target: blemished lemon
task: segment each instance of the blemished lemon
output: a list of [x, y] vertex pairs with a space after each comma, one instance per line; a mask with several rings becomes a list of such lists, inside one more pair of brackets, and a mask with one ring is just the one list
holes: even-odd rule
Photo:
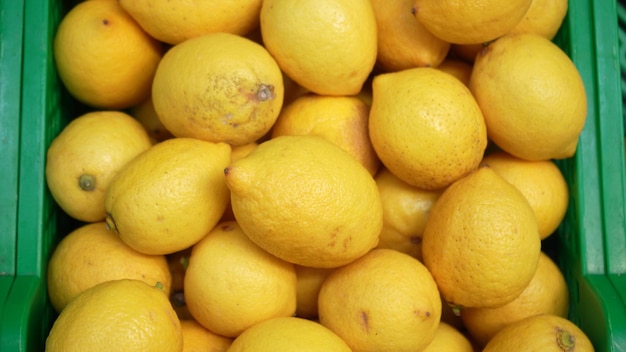
[[521, 159], [536, 160], [561, 159], [571, 157], [576, 151], [579, 136], [584, 126], [587, 113], [587, 103], [585, 89], [581, 76], [571, 59], [555, 44], [544, 37], [534, 34], [513, 34], [504, 36], [493, 42], [483, 49], [476, 58], [470, 82], [470, 88], [482, 110], [486, 124], [489, 138], [504, 151]]
[[264, 0], [260, 16], [260, 25], [264, 44], [286, 74], [301, 86], [310, 91], [322, 95], [354, 95], [359, 92], [374, 66], [377, 54], [377, 33], [374, 13], [370, 1], [352, 0], [334, 0], [322, 2], [314, 0]]
[[344, 341], [331, 331], [317, 322], [296, 317], [277, 317], [259, 323], [249, 328], [234, 340], [228, 352], [274, 352], [278, 351], [285, 352], [350, 352], [351, 350]]
[[464, 60], [457, 58], [447, 58], [436, 68], [442, 71], [450, 74], [458, 79], [465, 85], [469, 88], [469, 82], [471, 77], [472, 69], [472, 65]]
[[238, 35], [226, 33], [213, 33], [190, 39], [175, 46], [166, 53], [157, 68], [152, 88], [152, 98], [155, 110], [160, 121], [176, 137], [190, 137], [215, 142], [223, 142], [236, 146], [254, 142], [268, 132], [278, 116], [282, 107], [284, 92], [284, 85], [281, 71], [275, 60], [263, 46]]
[[120, 0], [120, 4], [139, 24], [143, 29], [153, 37], [163, 42], [174, 45], [189, 39], [210, 33], [223, 32], [245, 36], [259, 26], [259, 16], [262, 0], [248, 0], [232, 1], [228, 0], [212, 1], [181, 1], [173, 2], [166, 0]]
[[170, 304], [166, 294], [160, 288], [138, 280], [123, 279], [103, 282], [81, 293], [62, 311], [55, 321], [48, 335], [45, 348], [45, 352], [116, 351], [182, 352], [183, 344], [180, 322]]
[[301, 96], [283, 108], [277, 120], [272, 129], [272, 137], [284, 135], [317, 135], [325, 138], [342, 148], [356, 159], [373, 175], [377, 172], [380, 162], [370, 142], [368, 128], [368, 123], [370, 107], [362, 100], [353, 96], [322, 96], [312, 93]]
[[520, 22], [530, 7], [532, 0], [513, 0], [504, 2], [496, 0], [461, 1], [453, 0], [415, 0], [413, 10], [418, 20], [423, 23], [426, 28], [438, 37], [451, 43], [460, 44], [475, 44], [488, 42], [508, 33]]
[[106, 222], [109, 228], [119, 234], [122, 240], [137, 251], [149, 254], [170, 254], [192, 246], [208, 233], [218, 222], [227, 205], [229, 192], [224, 179], [223, 170], [230, 162], [231, 147], [224, 143], [213, 143], [190, 138], [172, 138], [157, 144], [125, 165], [112, 181], [106, 194], [105, 207], [107, 213]]
[[422, 245], [423, 260], [435, 279], [446, 302], [461, 309], [465, 307], [497, 307], [510, 302], [520, 295], [530, 282], [535, 274], [541, 249], [541, 243], [533, 211], [525, 197], [512, 185], [486, 165], [457, 181], [445, 189], [432, 208], [424, 230]]
[[198, 243], [193, 247], [185, 277], [184, 288], [186, 302], [189, 310], [196, 321], [213, 332], [228, 337], [236, 337], [248, 328], [262, 321], [278, 316], [292, 316], [296, 309], [296, 273], [293, 265], [266, 252], [251, 241], [235, 221], [220, 223]]
[[71, 95], [81, 102], [93, 107], [103, 109], [124, 109], [142, 102], [149, 96], [153, 77], [163, 53], [162, 44], [143, 31], [141, 27], [123, 10], [117, 1], [84, 1], [76, 5], [63, 17], [55, 34], [53, 48], [56, 67], [61, 80]]
[[444, 322], [440, 322], [437, 329], [433, 341], [421, 352], [473, 352], [474, 350], [470, 340], [456, 328]]
[[292, 263], [312, 267], [337, 267], [351, 262], [376, 246], [382, 225], [382, 206], [375, 182], [371, 175], [356, 159], [339, 147], [322, 137], [307, 135], [303, 136], [280, 136], [259, 144], [247, 157], [234, 162], [225, 170], [227, 184], [231, 192], [231, 203], [235, 218], [246, 234], [262, 248], [276, 256]]
[[488, 165], [501, 176], [516, 187], [527, 199], [535, 215], [538, 224], [540, 237], [544, 239], [553, 234], [565, 217], [569, 203], [569, 191], [567, 182], [557, 165], [552, 160], [528, 161], [514, 157], [504, 152], [500, 151], [485, 155], [482, 164]]
[[503, 352], [522, 349], [529, 351], [556, 352], [568, 351], [585, 352], [593, 352], [594, 348], [588, 337], [577, 325], [565, 318], [548, 314], [540, 314], [523, 319], [512, 324], [501, 330], [488, 343], [483, 350], [485, 352]]
[[390, 249], [375, 249], [347, 265], [336, 269], [328, 275], [321, 288], [318, 301], [319, 321], [343, 339], [353, 351], [377, 351], [381, 352], [420, 351], [433, 341], [441, 316], [441, 299], [434, 279], [422, 263], [409, 255]]
[[532, 0], [530, 7], [523, 18], [510, 33], [532, 33], [544, 36], [549, 40], [553, 39], [560, 28], [567, 13], [568, 7], [568, 0]]
[[70, 216], [80, 221], [89, 222], [103, 221], [105, 217], [105, 194], [112, 179], [123, 166], [138, 155], [152, 147], [148, 133], [141, 124], [125, 113], [118, 111], [92, 111], [76, 117], [54, 138], [47, 151], [45, 175], [47, 185], [56, 203]]
[[569, 297], [567, 284], [563, 275], [558, 267], [543, 251], [539, 258], [536, 274], [522, 293], [511, 302], [500, 307], [492, 308], [471, 308], [463, 309], [461, 316], [464, 325], [475, 342], [483, 346], [500, 330], [506, 326], [517, 321], [536, 314], [551, 314], [562, 317], [567, 318], [568, 314]]
[[183, 352], [226, 352], [232, 343], [233, 339], [216, 334], [204, 327], [196, 321], [191, 319], [180, 320], [183, 342]]
[[476, 169], [482, 159], [487, 143], [487, 133], [485, 123], [479, 106], [467, 87], [457, 79], [435, 68], [424, 67], [377, 75], [373, 82], [373, 98], [369, 121], [369, 131], [373, 147], [385, 167], [398, 177], [409, 184], [427, 190], [441, 189]]
[[376, 20], [378, 41], [377, 66], [381, 69], [388, 72], [401, 70], [416, 67], [436, 67], [445, 59], [450, 47], [449, 43], [432, 34], [423, 24], [416, 19], [412, 12], [414, 0], [387, 1], [383, 0], [371, 0]]
[[295, 266], [297, 279], [297, 299], [296, 316], [307, 319], [316, 319], [318, 316], [318, 299], [319, 291], [325, 279], [333, 269], [323, 268], [314, 268], [297, 265]]
[[131, 107], [128, 111], [129, 114], [139, 121], [148, 133], [153, 143], [154, 144], [174, 137], [170, 131], [168, 131], [159, 119], [156, 113], [151, 96], [143, 102], [135, 106]]
[[439, 190], [433, 191], [420, 189], [410, 185], [401, 180], [386, 169], [382, 169], [374, 176], [383, 205], [383, 227], [380, 233], [378, 248], [388, 248], [397, 250], [422, 260], [422, 235], [431, 209], [441, 193]]
[[71, 300], [87, 289], [105, 281], [121, 279], [134, 279], [143, 281], [150, 285], [154, 285], [159, 281], [165, 294], [169, 294], [172, 282], [172, 277], [165, 257], [161, 255], [148, 255], [137, 252], [128, 246], [115, 234], [107, 230], [104, 222], [96, 222], [83, 225], [65, 236], [55, 248], [48, 263], [47, 274], [48, 294], [52, 305], [57, 312], [62, 311]]

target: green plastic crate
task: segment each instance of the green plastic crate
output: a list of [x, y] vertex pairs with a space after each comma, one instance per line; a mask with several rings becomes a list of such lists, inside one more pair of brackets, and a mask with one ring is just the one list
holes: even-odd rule
[[[623, 282], [626, 271], [624, 194], [625, 186], [623, 125], [619, 75], [617, 10], [616, 2], [609, 0], [570, 0], [568, 15], [555, 41], [570, 55], [580, 71], [586, 86], [589, 105], [588, 119], [580, 139], [577, 154], [571, 159], [557, 162], [570, 185], [571, 199], [567, 217], [557, 233], [544, 242], [544, 250], [554, 258], [564, 272], [571, 295], [570, 318], [588, 334], [597, 351], [626, 351], [626, 287]], [[24, 31], [21, 92], [21, 117], [19, 165], [19, 197], [14, 259], [15, 276], [5, 301], [0, 322], [0, 345], [3, 351], [41, 351], [50, 328], [56, 316], [47, 298], [45, 277], [47, 261], [59, 240], [80, 224], [68, 218], [55, 204], [45, 185], [44, 171], [46, 150], [50, 142], [70, 120], [88, 110], [68, 95], [57, 77], [53, 61], [52, 45], [55, 29], [63, 16], [77, 0], [24, 0]]]

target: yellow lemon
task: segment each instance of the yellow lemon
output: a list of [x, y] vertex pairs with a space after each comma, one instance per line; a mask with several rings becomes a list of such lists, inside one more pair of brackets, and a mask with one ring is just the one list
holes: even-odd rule
[[520, 295], [530, 282], [535, 274], [539, 259], [541, 243], [534, 214], [528, 202], [519, 191], [490, 168], [485, 166], [455, 182], [445, 190], [432, 208], [424, 230], [422, 245], [423, 260], [435, 279], [446, 302], [455, 307], [497, 307], [510, 302]]
[[511, 323], [536, 314], [551, 314], [567, 318], [569, 300], [567, 284], [563, 275], [558, 267], [543, 251], [539, 258], [536, 274], [521, 294], [511, 302], [500, 307], [492, 308], [468, 308], [462, 310], [461, 318], [473, 340], [483, 346], [500, 330]]
[[284, 89], [282, 74], [275, 60], [261, 45], [243, 37], [227, 33], [212, 33], [188, 40], [173, 47], [165, 54], [156, 71], [152, 88], [152, 98], [155, 110], [159, 119], [172, 134], [178, 137], [190, 137], [215, 142], [225, 142], [235, 146], [254, 142], [268, 132], [278, 116], [283, 103]]
[[327, 328], [313, 321], [295, 317], [277, 317], [259, 323], [249, 328], [234, 340], [228, 352], [274, 352], [278, 351], [285, 352], [350, 352], [351, 350], [344, 341]]
[[159, 119], [154, 108], [154, 105], [151, 97], [150, 97], [141, 103], [130, 108], [128, 112], [129, 114], [139, 121], [148, 133], [153, 143], [154, 144], [173, 137], [170, 131], [168, 131]]
[[569, 57], [555, 44], [544, 37], [534, 34], [506, 35], [484, 48], [476, 58], [470, 83], [470, 88], [482, 110], [487, 126], [489, 138], [504, 151], [516, 157], [528, 160], [560, 159], [571, 157], [575, 152], [580, 134], [584, 126], [587, 113], [586, 94], [582, 79], [576, 67]]
[[468, 338], [462, 333], [454, 327], [444, 322], [440, 322], [435, 334], [433, 341], [421, 352], [474, 352], [474, 348]]
[[450, 50], [450, 55], [461, 59], [469, 63], [474, 63], [475, 59], [478, 54], [483, 48], [485, 44], [479, 43], [477, 44], [452, 44]]
[[105, 204], [107, 226], [119, 234], [123, 241], [138, 251], [149, 254], [167, 254], [176, 252], [192, 246], [208, 233], [218, 222], [228, 202], [228, 191], [222, 171], [230, 162], [231, 147], [223, 143], [214, 143], [188, 138], [172, 138], [157, 144], [125, 165], [112, 181], [107, 192]]
[[228, 337], [236, 337], [248, 328], [260, 322], [273, 317], [294, 315], [296, 307], [296, 274], [294, 266], [266, 252], [251, 241], [235, 221], [219, 224], [199, 242], [193, 247], [185, 277], [184, 288], [186, 302], [190, 312], [199, 323], [213, 332]]
[[264, 44], [286, 74], [301, 86], [310, 91], [322, 95], [354, 95], [359, 92], [375, 64], [377, 52], [377, 33], [374, 12], [369, 1], [353, 0], [334, 0], [322, 2], [314, 0], [264, 0], [260, 15], [260, 25]]
[[494, 336], [483, 350], [485, 352], [501, 352], [524, 349], [530, 351], [555, 352], [569, 351], [584, 352], [593, 352], [594, 348], [586, 334], [576, 325], [565, 318], [548, 314], [540, 314], [523, 319], [508, 326]]
[[436, 68], [442, 71], [450, 74], [458, 79], [465, 85], [469, 88], [469, 82], [471, 77], [472, 69], [472, 65], [464, 60], [456, 58], [447, 58]]
[[317, 135], [325, 138], [342, 148], [356, 159], [373, 175], [377, 172], [380, 162], [370, 142], [368, 130], [368, 122], [370, 107], [362, 100], [353, 96], [322, 96], [311, 93], [300, 96], [288, 105], [284, 107], [272, 129], [272, 137], [284, 135]]
[[389, 1], [381, 0], [370, 0], [375, 14], [378, 38], [377, 66], [388, 72], [423, 66], [436, 67], [445, 59], [450, 47], [449, 43], [432, 34], [421, 22], [416, 19], [412, 12], [414, 0]]
[[516, 187], [527, 199], [535, 215], [538, 225], [541, 239], [545, 239], [555, 231], [564, 219], [569, 203], [569, 195], [568, 184], [560, 170], [552, 160], [528, 161], [514, 157], [504, 152], [500, 151], [486, 155], [482, 163], [489, 166], [501, 176]]
[[323, 268], [314, 268], [297, 265], [295, 266], [297, 279], [297, 301], [296, 316], [308, 319], [316, 319], [318, 316], [318, 295], [324, 280], [333, 269]]
[[72, 96], [90, 106], [103, 109], [124, 109], [142, 102], [149, 96], [153, 77], [163, 53], [162, 44], [147, 34], [122, 8], [117, 1], [85, 1], [77, 4], [62, 18], [54, 38], [53, 48], [56, 67], [61, 80]]
[[258, 26], [259, 16], [262, 0], [254, 0], [232, 1], [228, 0], [214, 1], [181, 1], [173, 2], [166, 0], [120, 0], [120, 4], [141, 26], [145, 31], [155, 38], [163, 42], [174, 45], [195, 37], [216, 32], [225, 32], [240, 35], [248, 34]]
[[382, 169], [375, 177], [376, 182], [383, 206], [383, 227], [379, 236], [378, 248], [388, 248], [397, 250], [422, 260], [422, 235], [431, 209], [442, 191], [433, 191], [425, 190], [412, 186], [401, 180], [386, 169]]
[[205, 328], [195, 320], [180, 320], [183, 342], [183, 352], [226, 352], [232, 343], [233, 339], [216, 334]]
[[46, 352], [99, 351], [133, 351], [178, 352], [182, 351], [183, 343], [180, 323], [165, 293], [159, 288], [137, 280], [123, 279], [103, 282], [81, 293], [63, 310], [55, 321], [48, 335], [45, 348]]
[[382, 206], [375, 182], [371, 175], [356, 159], [336, 145], [321, 137], [309, 136], [281, 136], [262, 143], [245, 158], [232, 163], [225, 171], [227, 184], [231, 192], [231, 200], [234, 216], [246, 234], [261, 247], [280, 258], [298, 265], [314, 267], [337, 267], [348, 263], [361, 256], [376, 246], [382, 225]]
[[45, 175], [48, 188], [56, 202], [67, 214], [78, 220], [88, 222], [102, 221], [105, 217], [105, 194], [112, 179], [125, 164], [152, 146], [148, 133], [141, 124], [125, 113], [117, 111], [93, 111], [75, 118], [54, 138], [47, 151]]
[[320, 323], [336, 333], [356, 352], [361, 351], [420, 351], [433, 341], [441, 316], [441, 300], [435, 281], [424, 265], [416, 259], [406, 254], [390, 249], [374, 249], [360, 258], [345, 266], [336, 269], [328, 275], [320, 290], [318, 306]]
[[530, 7], [532, 0], [513, 0], [504, 2], [496, 0], [459, 1], [455, 0], [415, 0], [414, 9], [415, 16], [422, 22], [427, 29], [440, 38], [451, 43], [462, 44], [477, 44], [491, 41], [511, 31], [522, 19]]
[[530, 7], [525, 15], [519, 23], [513, 29], [510, 33], [532, 33], [544, 36], [548, 39], [552, 40], [560, 28], [567, 13], [568, 7], [568, 0], [532, 0]]
[[373, 98], [369, 122], [369, 131], [373, 147], [383, 164], [395, 175], [409, 184], [427, 190], [443, 188], [477, 168], [487, 145], [487, 133], [481, 110], [467, 87], [457, 79], [448, 74], [433, 68], [415, 68], [397, 72], [378, 75], [373, 80]]

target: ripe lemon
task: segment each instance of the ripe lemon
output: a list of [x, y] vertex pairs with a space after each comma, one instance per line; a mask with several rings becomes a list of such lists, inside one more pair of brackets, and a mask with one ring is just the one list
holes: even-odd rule
[[529, 8], [526, 14], [510, 33], [532, 33], [540, 35], [552, 40], [560, 28], [567, 13], [568, 7], [568, 0], [532, 0]]
[[189, 320], [180, 320], [183, 342], [183, 348], [182, 352], [226, 352], [232, 343], [233, 339], [216, 334], [200, 325], [197, 321], [188, 319]]
[[482, 163], [489, 166], [501, 176], [516, 187], [527, 199], [535, 215], [538, 224], [540, 237], [544, 239], [551, 235], [558, 227], [564, 218], [569, 204], [569, 195], [568, 184], [560, 170], [552, 160], [528, 161], [514, 157], [501, 151], [486, 155]]
[[178, 352], [182, 351], [183, 345], [180, 323], [164, 292], [159, 288], [137, 280], [122, 279], [103, 282], [81, 293], [63, 310], [53, 324], [46, 341], [46, 352], [99, 351], [131, 351]]
[[522, 19], [530, 7], [532, 0], [513, 0], [504, 2], [496, 0], [461, 1], [453, 0], [415, 0], [414, 13], [418, 20], [422, 22], [427, 29], [440, 38], [451, 43], [462, 44], [477, 44], [491, 41], [511, 31]]
[[370, 142], [368, 130], [368, 122], [370, 107], [362, 100], [353, 96], [322, 96], [311, 93], [300, 96], [288, 105], [284, 107], [272, 129], [272, 137], [284, 135], [317, 135], [325, 138], [342, 148], [355, 158], [373, 175], [377, 172], [380, 162]]
[[143, 102], [130, 108], [128, 113], [140, 122], [144, 128], [145, 128], [154, 144], [173, 137], [170, 131], [168, 131], [159, 119], [156, 113], [151, 96]]
[[567, 284], [559, 268], [543, 251], [539, 258], [536, 274], [522, 293], [511, 302], [503, 306], [495, 308], [471, 308], [463, 309], [461, 316], [464, 324], [474, 341], [483, 346], [500, 330], [511, 323], [536, 314], [551, 314], [567, 318], [569, 301]]
[[152, 146], [149, 136], [141, 124], [125, 113], [117, 111], [93, 111], [75, 118], [54, 138], [47, 151], [46, 168], [45, 173], [47, 185], [57, 204], [69, 215], [78, 220], [88, 222], [102, 221], [105, 217], [105, 194], [112, 179], [125, 164]]
[[322, 2], [314, 0], [264, 0], [260, 15], [260, 26], [264, 44], [286, 74], [301, 86], [310, 91], [322, 95], [354, 95], [359, 92], [375, 64], [377, 52], [377, 39], [376, 22], [373, 9], [369, 1], [353, 0], [334, 0]]
[[268, 132], [278, 116], [283, 103], [284, 89], [282, 74], [275, 60], [261, 45], [243, 37], [227, 33], [213, 33], [190, 39], [171, 48], [164, 56], [159, 65], [155, 75], [152, 90], [152, 99], [156, 113], [163, 125], [176, 137], [190, 137], [215, 142], [225, 142], [235, 146], [254, 142]]
[[172, 138], [157, 144], [125, 165], [112, 181], [107, 192], [105, 204], [107, 226], [119, 234], [123, 241], [138, 251], [149, 254], [170, 254], [192, 246], [208, 233], [218, 222], [228, 202], [228, 191], [222, 171], [230, 162], [231, 147], [224, 143], [213, 143], [190, 138]]
[[193, 247], [185, 277], [184, 288], [187, 307], [197, 322], [213, 332], [228, 337], [235, 337], [248, 328], [260, 322], [273, 317], [294, 315], [296, 307], [296, 274], [294, 266], [264, 251], [249, 239], [237, 223], [233, 221], [219, 224], [199, 242]]
[[474, 350], [472, 345], [466, 336], [454, 327], [444, 322], [440, 322], [437, 329], [433, 341], [421, 352], [473, 352]]
[[121, 7], [117, 1], [83, 1], [72, 8], [62, 19], [56, 32], [53, 45], [55, 63], [60, 78], [67, 90], [78, 100], [93, 107], [104, 109], [124, 109], [142, 102], [149, 96], [153, 77], [163, 53], [162, 44], [144, 32], [141, 28]]
[[446, 302], [456, 307], [497, 307], [510, 302], [521, 294], [535, 274], [540, 253], [541, 243], [534, 214], [528, 202], [519, 191], [490, 168], [485, 166], [455, 182], [444, 191], [432, 208], [424, 230], [422, 245], [423, 260], [435, 279]]
[[357, 260], [330, 273], [322, 285], [319, 295], [318, 305], [320, 322], [346, 341], [353, 351], [395, 351], [419, 351], [426, 347], [433, 339], [441, 316], [441, 300], [436, 284], [426, 267], [416, 259], [406, 254], [390, 249], [374, 249]]
[[568, 351], [585, 352], [593, 352], [594, 349], [590, 341], [584, 332], [572, 322], [564, 318], [548, 314], [540, 314], [523, 319], [508, 326], [494, 336], [483, 350], [485, 352], [502, 352], [522, 349], [529, 351], [556, 352]]
[[469, 82], [471, 77], [472, 69], [472, 65], [465, 61], [461, 59], [455, 58], [447, 58], [436, 68], [442, 71], [450, 74], [460, 80], [465, 86], [469, 87]]
[[473, 63], [476, 57], [486, 44], [479, 43], [477, 44], [452, 44], [450, 50], [451, 56], [457, 57], [469, 63]]
[[371, 0], [376, 20], [378, 39], [377, 66], [387, 72], [425, 66], [436, 67], [445, 59], [450, 47], [449, 43], [437, 37], [427, 30], [421, 22], [416, 19], [412, 12], [414, 0], [389, 1], [379, 0]]
[[262, 248], [284, 260], [304, 266], [329, 268], [344, 265], [361, 256], [376, 246], [382, 225], [382, 206], [375, 182], [371, 175], [356, 159], [336, 145], [320, 136], [280, 136], [262, 143], [246, 157], [232, 163], [225, 171], [227, 184], [231, 192], [231, 202], [234, 215], [244, 232]]
[[516, 157], [528, 160], [560, 159], [571, 157], [575, 152], [580, 134], [584, 126], [587, 113], [586, 93], [580, 74], [572, 61], [558, 46], [542, 36], [531, 34], [520, 34], [501, 37], [482, 50], [476, 59], [470, 83], [470, 88], [482, 110], [487, 126], [489, 138], [504, 151]]
[[318, 316], [318, 297], [321, 286], [328, 275], [333, 269], [323, 268], [314, 268], [297, 265], [295, 266], [297, 279], [297, 299], [296, 316], [308, 319], [316, 319]]
[[173, 2], [166, 0], [120, 0], [120, 4], [141, 26], [145, 31], [155, 38], [163, 42], [174, 45], [195, 37], [216, 32], [225, 32], [240, 35], [246, 35], [259, 25], [259, 16], [262, 0], [254, 0], [232, 1], [228, 0], [214, 1], [181, 1]]
[[448, 74], [433, 68], [415, 68], [397, 72], [378, 75], [373, 80], [373, 98], [369, 122], [370, 137], [374, 148], [383, 164], [395, 175], [409, 184], [423, 189], [430, 190], [443, 188], [477, 168], [487, 145], [487, 136], [485, 124], [480, 108], [467, 87], [457, 79]]
[[380, 233], [378, 248], [388, 248], [397, 250], [422, 260], [422, 236], [430, 210], [442, 192], [425, 190], [412, 186], [401, 180], [386, 169], [381, 169], [375, 177], [376, 182], [383, 206], [383, 227]]
[[134, 279], [143, 281], [150, 285], [155, 285], [158, 281], [162, 285], [164, 293], [169, 294], [172, 282], [172, 277], [165, 257], [160, 255], [148, 255], [140, 253], [127, 246], [118, 236], [107, 230], [104, 222], [97, 222], [83, 225], [65, 236], [54, 250], [48, 263], [47, 276], [48, 292], [52, 306], [58, 312], [62, 311], [69, 302], [79, 294], [87, 289], [105, 281], [120, 279]]
[[277, 317], [259, 323], [249, 328], [234, 340], [228, 352], [274, 352], [278, 351], [285, 352], [350, 352], [351, 350], [344, 341], [327, 328], [313, 321], [296, 317]]

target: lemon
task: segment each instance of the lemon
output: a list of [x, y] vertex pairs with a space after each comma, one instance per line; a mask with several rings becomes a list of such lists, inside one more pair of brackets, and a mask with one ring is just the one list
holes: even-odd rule
[[487, 43], [483, 44], [484, 43], [479, 43], [475, 44], [452, 44], [450, 50], [450, 56], [457, 57], [464, 61], [470, 63], [474, 63], [475, 59], [478, 54], [483, 48]]
[[234, 215], [244, 232], [262, 248], [280, 258], [298, 265], [329, 268], [344, 265], [361, 256], [376, 246], [382, 225], [382, 206], [375, 182], [371, 175], [356, 159], [339, 147], [322, 137], [308, 135], [304, 136], [280, 136], [261, 143], [247, 157], [234, 162], [225, 170], [227, 184], [231, 192], [231, 202]]
[[436, 67], [444, 60], [450, 48], [450, 44], [434, 35], [419, 21], [415, 17], [412, 12], [414, 0], [389, 1], [379, 0], [370, 0], [375, 13], [378, 41], [377, 66], [387, 72], [425, 66]]
[[353, 351], [395, 351], [420, 351], [432, 341], [440, 321], [441, 313], [441, 300], [435, 281], [424, 265], [416, 259], [406, 254], [390, 249], [375, 249], [347, 265], [336, 269], [328, 275], [321, 288], [318, 301], [319, 321], [347, 342]]
[[451, 43], [460, 44], [477, 44], [491, 41], [511, 31], [522, 19], [530, 7], [532, 0], [513, 0], [504, 2], [496, 0], [459, 1], [455, 0], [415, 0], [414, 9], [415, 16], [430, 31], [436, 36]]
[[505, 35], [484, 48], [476, 58], [470, 83], [470, 88], [482, 110], [487, 126], [489, 138], [504, 151], [519, 158], [529, 160], [543, 160], [568, 158], [574, 154], [578, 143], [578, 138], [583, 128], [587, 114], [587, 104], [585, 89], [580, 74], [571, 59], [555, 44], [544, 37], [534, 34]]
[[593, 352], [594, 349], [589, 339], [583, 331], [572, 322], [565, 318], [548, 314], [540, 314], [523, 319], [508, 326], [494, 336], [483, 350], [485, 352], [502, 352], [522, 349], [530, 351], [560, 352], [564, 351]]
[[148, 254], [170, 254], [192, 246], [208, 233], [218, 222], [227, 205], [229, 192], [222, 171], [230, 162], [231, 147], [223, 143], [213, 143], [190, 138], [172, 138], [157, 144], [125, 165], [112, 181], [106, 195], [105, 207], [107, 213], [106, 222], [109, 228], [118, 233], [123, 241], [136, 250]]
[[215, 142], [223, 142], [236, 146], [254, 142], [268, 132], [274, 123], [282, 107], [284, 92], [284, 85], [281, 71], [276, 62], [264, 47], [246, 38], [233, 34], [219, 32], [208, 34], [190, 39], [175, 46], [165, 54], [156, 71], [152, 88], [152, 99], [158, 118], [173, 135], [179, 137], [190, 137]]
[[482, 159], [487, 143], [487, 135], [485, 123], [479, 106], [467, 87], [457, 79], [448, 74], [433, 68], [415, 68], [397, 72], [382, 74], [375, 77], [373, 83], [373, 98], [369, 122], [370, 137], [375, 151], [386, 168], [406, 183], [427, 190], [441, 189], [476, 169]]
[[170, 294], [170, 300], [180, 320], [188, 320], [193, 319], [186, 305], [184, 297], [184, 280], [190, 254], [191, 254], [191, 247], [190, 247], [183, 250], [172, 253], [165, 256], [168, 264], [172, 279]]
[[226, 352], [232, 343], [233, 339], [216, 334], [205, 328], [195, 320], [180, 320], [183, 342], [183, 352]]
[[535, 215], [538, 225], [541, 239], [545, 239], [555, 231], [564, 219], [569, 203], [569, 191], [567, 182], [557, 165], [551, 160], [529, 161], [514, 157], [504, 152], [500, 151], [486, 155], [482, 163], [488, 165], [501, 176], [516, 187], [527, 199]]
[[170, 131], [168, 131], [159, 119], [154, 108], [154, 105], [151, 97], [150, 97], [141, 103], [130, 108], [128, 112], [129, 114], [139, 121], [148, 133], [153, 143], [154, 144], [173, 137]]
[[260, 322], [273, 317], [294, 315], [296, 308], [296, 274], [294, 266], [266, 252], [251, 241], [235, 221], [220, 223], [198, 243], [193, 247], [185, 277], [184, 288], [186, 303], [193, 317], [203, 326], [213, 332], [228, 337], [236, 337], [248, 328]]
[[552, 40], [560, 28], [567, 13], [568, 7], [568, 0], [532, 0], [529, 9], [521, 21], [512, 29], [511, 33], [532, 33], [540, 35]]
[[461, 316], [463, 323], [472, 339], [483, 346], [500, 330], [510, 324], [527, 317], [537, 314], [551, 314], [562, 317], [567, 318], [569, 300], [567, 284], [563, 275], [558, 267], [543, 251], [539, 258], [536, 274], [521, 294], [511, 302], [502, 306], [494, 308], [471, 308], [463, 309]]
[[461, 59], [457, 58], [447, 58], [436, 68], [442, 71], [450, 74], [460, 80], [465, 86], [469, 87], [469, 82], [471, 78], [472, 68], [471, 64]]
[[374, 13], [370, 1], [354, 0], [333, 0], [321, 2], [314, 0], [264, 0], [260, 15], [260, 26], [264, 44], [286, 74], [301, 86], [310, 91], [322, 95], [354, 95], [359, 92], [375, 64], [377, 53], [377, 33]]
[[421, 352], [473, 352], [474, 350], [472, 345], [466, 336], [454, 327], [444, 322], [440, 322], [437, 329], [433, 341]]
[[47, 151], [45, 175], [47, 185], [56, 203], [70, 216], [80, 221], [89, 222], [103, 221], [105, 217], [105, 195], [111, 181], [121, 168], [138, 155], [151, 148], [152, 144], [146, 130], [128, 114], [117, 111], [93, 111], [76, 117], [53, 139]]
[[85, 1], [77, 4], [62, 18], [54, 37], [53, 50], [56, 67], [61, 80], [71, 95], [81, 102], [93, 107], [103, 109], [124, 109], [142, 102], [149, 96], [153, 77], [163, 53], [162, 44], [147, 34], [122, 8], [117, 1]]
[[145, 31], [155, 38], [163, 42], [174, 45], [195, 37], [216, 32], [225, 32], [240, 35], [246, 35], [258, 27], [260, 11], [262, 0], [248, 0], [232, 1], [228, 0], [214, 1], [181, 1], [173, 2], [166, 0], [120, 0], [120, 4], [141, 26]]
[[497, 307], [510, 302], [520, 295], [530, 282], [535, 274], [539, 259], [541, 243], [533, 211], [525, 197], [512, 185], [505, 180], [489, 167], [484, 166], [467, 176], [455, 182], [444, 191], [432, 208], [424, 230], [422, 245], [423, 260], [435, 279], [446, 302], [455, 307]]
[[351, 350], [345, 342], [328, 329], [318, 323], [313, 321], [295, 317], [277, 317], [259, 323], [249, 328], [234, 340], [228, 352], [274, 352], [278, 351], [285, 352], [350, 352]]
[[295, 266], [297, 279], [297, 299], [296, 316], [308, 319], [316, 319], [318, 316], [318, 298], [319, 292], [324, 281], [328, 275], [334, 269], [322, 268], [314, 268], [297, 265]]
[[337, 145], [349, 153], [355, 158], [373, 175], [377, 172], [380, 162], [370, 142], [368, 130], [368, 122], [370, 107], [362, 100], [353, 96], [322, 96], [311, 93], [300, 96], [290, 104], [284, 107], [272, 129], [272, 137], [284, 135], [315, 135], [323, 137]]
[[383, 227], [380, 233], [378, 248], [391, 248], [410, 255], [420, 260], [422, 259], [422, 235], [431, 209], [442, 191], [432, 191], [420, 189], [410, 185], [401, 180], [386, 169], [381, 169], [375, 177], [376, 182], [383, 206]]
[[177, 352], [182, 351], [183, 343], [180, 323], [164, 292], [159, 288], [137, 280], [123, 279], [103, 282], [81, 293], [63, 310], [55, 321], [48, 335], [45, 348], [46, 352], [99, 351], [132, 351]]

